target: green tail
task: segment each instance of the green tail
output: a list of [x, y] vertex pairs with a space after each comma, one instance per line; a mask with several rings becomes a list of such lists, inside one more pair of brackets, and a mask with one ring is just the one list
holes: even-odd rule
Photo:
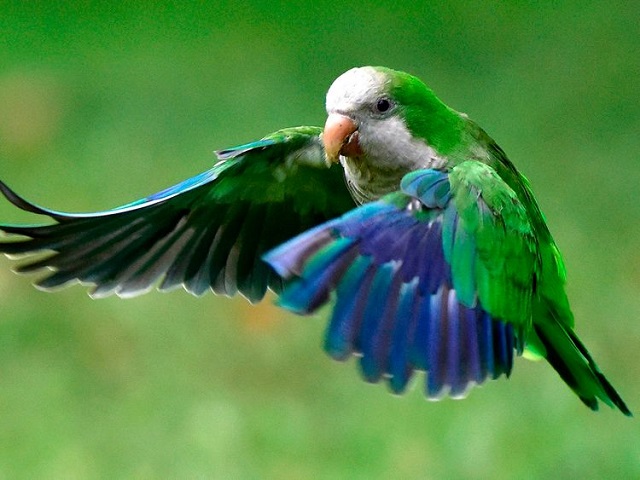
[[549, 304], [543, 305], [544, 299], [536, 304], [534, 315], [534, 329], [541, 344], [544, 349], [541, 353], [564, 380], [587, 406], [593, 410], [598, 410], [598, 399], [612, 407], [616, 407], [625, 415], [632, 416], [631, 412], [620, 396], [598, 367], [586, 348], [569, 326], [557, 318], [557, 314]]

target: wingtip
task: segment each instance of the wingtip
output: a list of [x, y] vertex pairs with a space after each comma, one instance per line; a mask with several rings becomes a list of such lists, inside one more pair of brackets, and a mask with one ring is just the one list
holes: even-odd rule
[[19, 195], [8, 186], [7, 184], [0, 180], [0, 192], [10, 203], [24, 211], [41, 215], [46, 215], [59, 220], [60, 215], [56, 212], [42, 208], [28, 201]]
[[7, 184], [0, 180], [0, 191], [5, 198], [14, 205], [20, 208], [24, 208], [20, 205], [27, 203], [23, 199], [16, 194]]

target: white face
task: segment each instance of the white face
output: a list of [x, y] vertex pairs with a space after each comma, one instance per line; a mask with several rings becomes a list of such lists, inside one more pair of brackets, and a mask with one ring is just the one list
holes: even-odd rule
[[349, 70], [338, 77], [330, 87], [326, 97], [326, 107], [327, 113], [355, 114], [359, 110], [375, 101], [379, 98], [385, 95], [386, 78], [385, 74], [370, 67], [362, 67]]
[[[327, 114], [342, 114], [352, 119], [357, 126], [360, 146], [365, 156], [359, 164], [360, 168], [409, 171], [438, 165], [442, 163], [433, 149], [423, 140], [415, 138], [408, 129], [401, 113], [401, 106], [396, 104], [389, 94], [389, 75], [370, 66], [350, 69], [335, 80], [328, 91], [326, 99]], [[388, 100], [390, 107], [381, 112], [378, 107], [380, 99]]]

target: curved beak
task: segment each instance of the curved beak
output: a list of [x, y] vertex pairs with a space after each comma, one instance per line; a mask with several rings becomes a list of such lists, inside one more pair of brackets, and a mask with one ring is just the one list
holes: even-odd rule
[[339, 162], [339, 155], [350, 156], [357, 156], [362, 154], [358, 141], [358, 137], [357, 126], [351, 118], [343, 115], [334, 113], [329, 115], [326, 122], [322, 136], [322, 140], [325, 148], [327, 159], [330, 163]]

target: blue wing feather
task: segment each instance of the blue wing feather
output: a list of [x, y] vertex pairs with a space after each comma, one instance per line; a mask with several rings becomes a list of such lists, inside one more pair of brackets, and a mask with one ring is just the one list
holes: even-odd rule
[[335, 279], [341, 277], [345, 270], [356, 256], [353, 247], [353, 240], [348, 238], [341, 238], [329, 244], [314, 256], [305, 269], [305, 275], [295, 282], [283, 292], [278, 301], [279, 305], [300, 314], [310, 314], [327, 301], [331, 287], [335, 287]]
[[345, 276], [338, 286], [336, 292], [337, 300], [325, 339], [325, 350], [334, 358], [340, 360], [346, 359], [352, 353], [360, 353], [358, 335], [367, 299], [363, 292], [367, 292], [375, 274], [375, 268], [370, 258], [359, 256], [347, 271]]
[[359, 343], [362, 355], [360, 363], [363, 376], [369, 382], [377, 382], [384, 372], [385, 366], [383, 358], [389, 331], [393, 326], [393, 322], [395, 318], [395, 297], [400, 284], [394, 283], [394, 266], [388, 263], [377, 269], [367, 296], [367, 301], [359, 334]]
[[462, 349], [461, 341], [463, 325], [460, 316], [460, 305], [456, 296], [456, 290], [450, 290], [446, 298], [447, 310], [447, 317], [448, 321], [446, 323], [448, 328], [446, 345], [447, 351], [446, 370], [445, 383], [449, 385], [451, 396], [460, 396], [465, 390], [469, 379], [464, 376], [461, 363]]
[[461, 352], [461, 366], [464, 371], [463, 375], [475, 383], [478, 384], [482, 383], [483, 378], [481, 372], [481, 361], [479, 345], [480, 341], [479, 335], [477, 315], [477, 308], [472, 309], [461, 305], [460, 312], [462, 325]]
[[387, 372], [390, 376], [389, 385], [391, 389], [394, 393], [400, 393], [404, 391], [411, 377], [413, 370], [409, 359], [410, 340], [413, 336], [417, 317], [416, 310], [416, 301], [418, 297], [415, 293], [415, 287], [416, 281], [409, 283], [403, 283], [400, 288], [396, 323], [392, 335], [390, 348], [388, 368]]
[[417, 267], [420, 281], [418, 287], [421, 295], [426, 295], [435, 294], [441, 285], [449, 283], [449, 269], [445, 261], [442, 243], [442, 221], [439, 219], [432, 222], [422, 235], [423, 238], [418, 247], [420, 255]]
[[333, 358], [344, 360], [354, 353], [361, 353], [360, 368], [365, 381], [376, 382], [386, 373], [391, 391], [403, 392], [414, 370], [427, 370], [426, 394], [430, 398], [439, 398], [446, 394], [456, 397], [464, 396], [470, 386], [510, 372], [513, 359], [514, 332], [511, 326], [491, 317], [477, 300], [475, 279], [452, 279], [452, 262], [463, 262], [465, 268], [473, 269], [476, 254], [474, 239], [459, 226], [458, 214], [452, 202], [448, 174], [431, 170], [423, 170], [406, 175], [402, 183], [404, 193], [396, 193], [360, 207], [299, 236], [268, 253], [264, 258], [281, 275], [292, 280], [280, 300], [280, 304], [298, 312], [312, 311], [327, 300], [331, 291], [336, 291], [336, 304], [326, 332], [325, 349]]

